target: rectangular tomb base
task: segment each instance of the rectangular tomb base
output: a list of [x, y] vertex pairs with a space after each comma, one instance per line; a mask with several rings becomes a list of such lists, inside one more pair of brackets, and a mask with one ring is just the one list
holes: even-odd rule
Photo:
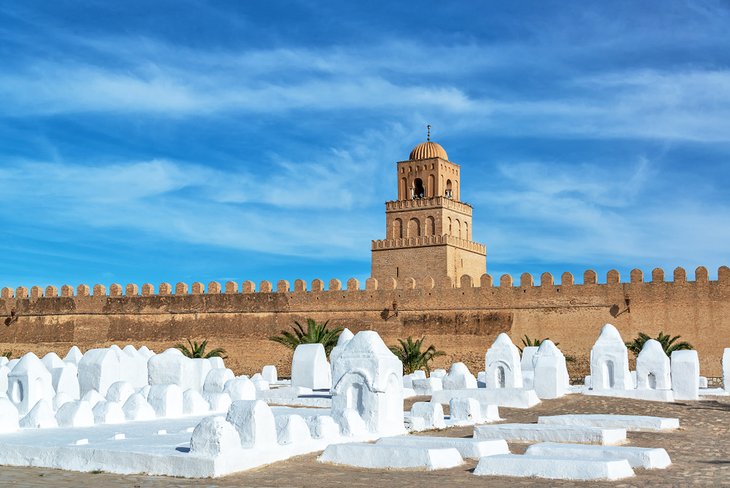
[[590, 444], [612, 445], [624, 443], [626, 439], [626, 429], [608, 429], [593, 427], [534, 424], [498, 424], [477, 426], [474, 429], [474, 439], [503, 439], [508, 442], [541, 442], [545, 441]]
[[567, 415], [547, 416], [538, 416], [538, 424], [555, 425], [590, 426], [592, 427], [611, 428], [624, 428], [628, 431], [664, 431], [675, 430], [679, 428], [679, 420], [675, 418], [668, 418], [649, 416], [594, 414], [571, 414]]
[[502, 440], [477, 440], [470, 438], [460, 438], [425, 436], [418, 436], [409, 435], [405, 436], [384, 437], [377, 441], [377, 445], [409, 446], [438, 449], [449, 448], [453, 448], [457, 449], [463, 458], [478, 459], [485, 456], [510, 453], [506, 441]]
[[417, 469], [432, 470], [452, 468], [463, 464], [463, 460], [457, 449], [453, 448], [440, 449], [417, 446], [412, 446], [360, 443], [345, 443], [347, 444], [329, 445], [318, 459], [320, 462], [374, 469]]
[[445, 405], [449, 403], [452, 398], [475, 398], [480, 404], [482, 411], [485, 413], [490, 405], [495, 405], [499, 407], [516, 408], [527, 409], [539, 404], [540, 400], [534, 390], [529, 390], [510, 388], [493, 389], [478, 388], [474, 389], [448, 390], [436, 391], [432, 393], [431, 401], [440, 403]]
[[626, 459], [632, 468], [657, 469], [663, 469], [671, 465], [671, 460], [666, 450], [659, 448], [646, 448], [627, 446], [609, 446], [551, 443], [541, 443], [529, 446], [525, 454], [546, 457], [597, 459], [601, 460]]
[[623, 398], [649, 401], [670, 402], [674, 402], [675, 399], [672, 390], [646, 390], [632, 389], [628, 390], [608, 389], [603, 390], [593, 389], [585, 389], [583, 394], [591, 396], [602, 396]]
[[634, 472], [627, 460], [597, 460], [574, 458], [569, 458], [534, 456], [507, 454], [481, 458], [474, 472], [475, 475], [487, 476], [537, 477], [542, 478], [568, 480], [617, 480], [634, 476]]

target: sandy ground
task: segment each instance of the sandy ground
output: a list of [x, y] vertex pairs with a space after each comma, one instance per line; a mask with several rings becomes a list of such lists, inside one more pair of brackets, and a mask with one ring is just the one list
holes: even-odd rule
[[[562, 399], [547, 401], [529, 410], [500, 409], [502, 418], [510, 422], [535, 422], [539, 415], [574, 413], [609, 413], [679, 417], [682, 429], [669, 433], [629, 433], [629, 445], [648, 447], [664, 447], [674, 463], [666, 470], [638, 470], [635, 478], [617, 482], [573, 482], [547, 480], [488, 477], [478, 477], [471, 474], [476, 462], [470, 462], [459, 468], [432, 472], [369, 470], [319, 464], [316, 460], [317, 455], [307, 455], [248, 472], [210, 480], [193, 480], [135, 475], [122, 476], [103, 473], [81, 473], [35, 468], [0, 467], [0, 485], [18, 487], [55, 486], [62, 487], [96, 486], [105, 487], [321, 487], [346, 484], [348, 488], [363, 487], [370, 488], [396, 486], [400, 488], [432, 486], [459, 488], [493, 486], [619, 487], [642, 486], [730, 486], [730, 397], [709, 398], [699, 402], [668, 404], [630, 400], [571, 395]], [[426, 435], [466, 437], [471, 436], [471, 428], [455, 428]], [[526, 448], [526, 444], [510, 444], [511, 452], [520, 453]]]

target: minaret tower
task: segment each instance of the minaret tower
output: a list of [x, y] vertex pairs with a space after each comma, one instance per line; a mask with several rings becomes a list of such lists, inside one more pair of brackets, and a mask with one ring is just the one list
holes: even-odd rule
[[397, 162], [397, 180], [398, 200], [386, 202], [386, 239], [372, 241], [372, 276], [381, 282], [390, 277], [400, 280], [407, 278], [421, 279], [429, 276], [438, 281], [447, 275], [457, 284], [463, 275], [469, 275], [477, 282], [486, 270], [486, 246], [472, 241], [472, 207], [460, 200], [460, 166], [450, 161], [442, 146], [430, 140], [430, 125], [427, 141], [416, 146], [411, 152], [408, 160]]

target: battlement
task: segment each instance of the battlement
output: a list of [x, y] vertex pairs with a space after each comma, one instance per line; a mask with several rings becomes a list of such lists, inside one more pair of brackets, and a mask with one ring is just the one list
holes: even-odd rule
[[440, 206], [468, 215], [472, 215], [472, 206], [467, 203], [440, 196], [435, 196], [437, 197], [389, 201], [385, 203], [387, 212], [403, 210], [424, 209]]
[[[687, 271], [681, 267], [674, 269], [672, 281], [666, 281], [664, 270], [660, 268], [653, 269], [649, 281], [645, 280], [643, 271], [639, 269], [632, 270], [628, 281], [622, 281], [619, 272], [615, 270], [608, 271], [605, 282], [599, 283], [597, 272], [587, 269], [583, 274], [582, 283], [576, 283], [573, 273], [562, 273], [560, 283], [556, 283], [552, 273], [541, 273], [539, 286], [529, 272], [521, 274], [517, 283], [510, 274], [502, 274], [496, 282], [491, 274], [483, 274], [478, 283], [465, 274], [457, 283], [447, 277], [436, 279], [429, 277], [419, 280], [411, 278], [389, 279], [381, 283], [374, 278], [368, 278], [363, 289], [359, 280], [351, 277], [344, 286], [339, 279], [330, 279], [326, 288], [324, 280], [314, 279], [307, 287], [307, 282], [301, 279], [294, 280], [292, 288], [288, 280], [279, 280], [274, 287], [271, 281], [264, 280], [257, 285], [251, 281], [245, 281], [239, 286], [237, 282], [229, 281], [224, 284], [214, 281], [207, 283], [195, 282], [190, 285], [179, 281], [174, 287], [168, 283], [162, 283], [156, 288], [152, 283], [145, 283], [140, 287], [136, 284], [111, 284], [108, 288], [100, 284], [92, 286], [81, 284], [75, 288], [69, 285], [63, 285], [60, 291], [54, 286], [28, 288], [21, 286], [14, 289], [6, 287], [0, 291], [0, 300], [53, 298], [58, 297], [109, 297], [203, 295], [267, 293], [277, 294], [369, 291], [382, 290], [423, 290], [465, 288], [500, 289], [523, 289], [536, 288], [544, 290], [553, 287], [557, 293], [567, 294], [565, 288], [592, 287], [608, 287], [620, 285], [656, 284], [681, 285], [692, 283], [699, 285], [710, 283], [708, 270], [703, 266], [696, 268], [694, 281], [687, 280]], [[718, 270], [718, 278], [715, 282], [730, 286], [730, 268], [722, 265]], [[431, 236], [423, 238], [400, 239], [395, 241], [413, 241], [438, 237], [454, 238], [450, 236]]]
[[473, 252], [481, 254], [486, 254], [486, 246], [476, 242], [463, 239], [449, 235], [432, 235], [428, 236], [424, 236], [404, 238], [377, 240], [372, 241], [372, 251], [387, 249], [445, 245], [450, 245]]

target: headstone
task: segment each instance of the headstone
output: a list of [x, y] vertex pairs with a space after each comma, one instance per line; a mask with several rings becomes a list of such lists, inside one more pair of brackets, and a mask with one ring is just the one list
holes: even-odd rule
[[226, 420], [234, 426], [240, 437], [241, 446], [245, 448], [262, 448], [275, 446], [277, 441], [277, 435], [275, 418], [269, 406], [264, 402], [260, 400], [241, 400], [232, 403], [227, 413]]
[[569, 384], [569, 378], [565, 358], [562, 353], [551, 340], [545, 339], [541, 344], [533, 357], [534, 369], [534, 389], [540, 399], [553, 399], [562, 397], [568, 392]]
[[699, 400], [699, 360], [697, 351], [693, 350], [678, 350], [672, 352], [671, 359], [671, 382], [675, 400]]
[[313, 390], [319, 390], [330, 389], [332, 382], [332, 375], [323, 344], [301, 344], [295, 349], [292, 362], [292, 386], [299, 386], [309, 388]]
[[485, 355], [486, 387], [491, 389], [504, 388], [522, 388], [523, 384], [520, 362], [520, 354], [518, 349], [512, 342], [508, 335], [504, 333], [500, 333]]
[[452, 364], [447, 375], [442, 380], [443, 389], [462, 389], [477, 388], [477, 381], [473, 374], [472, 375], [468, 368], [463, 362], [458, 362]]
[[37, 402], [43, 399], [52, 402], [54, 395], [51, 375], [39, 358], [31, 352], [23, 356], [11, 371], [8, 376], [8, 385], [7, 394], [9, 399], [16, 405], [19, 415], [24, 416], [28, 413]]
[[222, 417], [206, 417], [197, 425], [193, 431], [190, 443], [190, 452], [196, 456], [214, 458], [223, 455], [231, 456], [237, 453], [241, 450], [241, 440], [236, 428]]
[[183, 413], [183, 393], [179, 386], [173, 384], [171, 385], [151, 385], [147, 398], [147, 402], [151, 405], [154, 410], [158, 418], [180, 417]]
[[232, 401], [243, 400], [256, 400], [256, 387], [252, 381], [245, 377], [238, 377], [228, 380], [225, 384], [224, 391], [230, 395]]
[[593, 390], [609, 390], [614, 389], [621, 390], [634, 389], [628, 365], [628, 351], [617, 329], [612, 324], [605, 324], [601, 330], [600, 334], [591, 351], [591, 381]]
[[403, 400], [402, 363], [388, 348], [375, 331], [362, 331], [349, 341], [335, 362], [332, 393], [332, 416], [341, 423], [345, 410], [353, 410], [363, 421], [368, 431], [375, 433], [400, 433], [404, 431], [403, 418]]
[[670, 360], [664, 351], [661, 344], [653, 338], [645, 342], [636, 360], [637, 389], [644, 390], [666, 390], [671, 389], [671, 371]]

